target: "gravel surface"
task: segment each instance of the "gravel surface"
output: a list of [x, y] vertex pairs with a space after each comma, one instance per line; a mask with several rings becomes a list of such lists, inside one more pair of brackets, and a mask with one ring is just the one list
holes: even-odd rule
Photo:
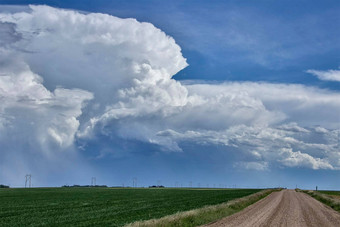
[[302, 192], [297, 192], [294, 190], [283, 190], [279, 192], [274, 192], [265, 198], [237, 213], [213, 223], [206, 225], [210, 227], [231, 226], [253, 227], [256, 226], [287, 226], [291, 227], [298, 226], [296, 227], [311, 226], [340, 226], [340, 214], [334, 210]]

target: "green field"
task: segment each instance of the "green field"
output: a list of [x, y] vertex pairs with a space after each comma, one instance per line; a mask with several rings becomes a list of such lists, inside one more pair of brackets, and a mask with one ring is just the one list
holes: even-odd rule
[[340, 191], [317, 191], [323, 194], [325, 194], [333, 196], [339, 196], [340, 199]]
[[102, 188], [34, 188], [32, 189], [0, 189], [0, 226], [53, 225], [90, 225], [121, 226], [139, 220], [145, 220], [153, 218], [158, 218], [181, 211], [189, 210], [201, 207], [207, 205], [212, 205], [224, 202], [260, 191], [259, 189], [211, 189], [207, 190], [197, 189], [128, 189]]
[[340, 191], [317, 191], [319, 192], [326, 195], [331, 197], [333, 199], [327, 199], [323, 198], [322, 202], [336, 210], [340, 212]]

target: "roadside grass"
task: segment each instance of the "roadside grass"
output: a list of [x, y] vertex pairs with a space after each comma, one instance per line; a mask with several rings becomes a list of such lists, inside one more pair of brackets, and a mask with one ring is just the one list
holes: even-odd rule
[[123, 226], [132, 222], [159, 218], [169, 215], [198, 208], [209, 205], [215, 205], [252, 194], [263, 190], [260, 189], [209, 189], [205, 190], [197, 189], [172, 188], [158, 189], [136, 188], [42, 188], [0, 189], [0, 226], [110, 226]]
[[330, 206], [330, 207], [339, 212], [340, 212], [340, 191], [319, 191], [305, 190], [301, 190], [297, 189], [297, 191], [300, 191], [305, 193], [309, 195], [318, 200], [326, 205]]
[[267, 189], [248, 196], [236, 199], [223, 203], [215, 205], [207, 206], [200, 208], [188, 211], [181, 212], [171, 215], [166, 216], [159, 219], [154, 219], [143, 221], [138, 221], [127, 225], [124, 227], [159, 227], [157, 226], [166, 227], [186, 227], [197, 226], [206, 224], [211, 223], [225, 217], [233, 214], [240, 211], [246, 207], [254, 203], [267, 196], [271, 193], [275, 191], [279, 191], [281, 189]]

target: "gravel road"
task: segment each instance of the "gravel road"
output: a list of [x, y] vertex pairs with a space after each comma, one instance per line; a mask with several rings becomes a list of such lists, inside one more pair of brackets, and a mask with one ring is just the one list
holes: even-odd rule
[[240, 226], [244, 227], [265, 226], [287, 226], [291, 227], [298, 226], [296, 227], [311, 226], [335, 226], [340, 227], [340, 214], [334, 210], [311, 197], [303, 193], [292, 190], [281, 190], [283, 191], [273, 193], [258, 202], [235, 214], [205, 226], [213, 227], [228, 226]]

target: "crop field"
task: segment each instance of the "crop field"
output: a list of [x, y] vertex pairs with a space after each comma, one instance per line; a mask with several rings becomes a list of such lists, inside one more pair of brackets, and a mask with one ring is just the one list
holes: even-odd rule
[[160, 189], [118, 188], [34, 188], [30, 189], [0, 189], [0, 226], [21, 226], [32, 225], [36, 226], [49, 225], [100, 225], [121, 226], [139, 220], [145, 220], [153, 218], [158, 218], [181, 211], [189, 210], [201, 207], [207, 205], [213, 205], [252, 194], [261, 190], [259, 189], [209, 189], [205, 190], [199, 189]]
[[338, 197], [340, 200], [340, 191], [317, 191], [323, 194], [330, 195], [336, 197]]
[[305, 190], [302, 192], [304, 192], [308, 194], [321, 202], [340, 212], [340, 191], [322, 191], [324, 190], [314, 191]]

